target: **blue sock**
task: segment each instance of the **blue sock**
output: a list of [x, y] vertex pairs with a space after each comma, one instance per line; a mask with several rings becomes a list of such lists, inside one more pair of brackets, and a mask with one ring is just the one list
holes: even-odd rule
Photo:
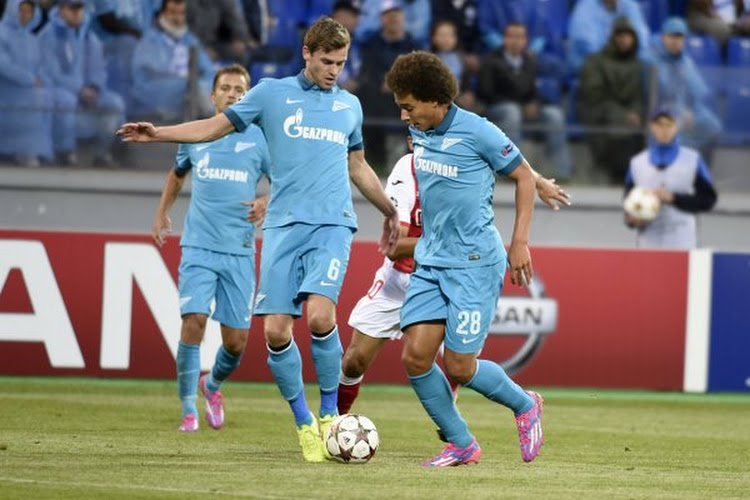
[[450, 442], [462, 448], [470, 445], [474, 439], [465, 422], [459, 413], [453, 401], [453, 397], [447, 378], [434, 362], [432, 366], [427, 373], [413, 377], [409, 376], [411, 384], [427, 413], [442, 431]]
[[178, 347], [176, 362], [177, 370], [178, 393], [182, 406], [182, 417], [190, 413], [197, 416], [198, 413], [196, 403], [198, 387], [197, 387], [200, 374], [200, 345], [196, 345], [186, 344], [180, 341]]
[[311, 351], [321, 395], [320, 416], [331, 415], [337, 415], [337, 401], [339, 380], [343, 350], [337, 327], [335, 325], [333, 330], [323, 337], [313, 334], [311, 344]]
[[501, 366], [491, 361], [478, 359], [476, 371], [474, 375], [470, 381], [464, 385], [483, 395], [489, 399], [512, 409], [516, 415], [529, 410], [533, 407], [534, 401], [528, 394], [507, 375]]
[[305, 397], [302, 375], [302, 365], [301, 356], [297, 345], [292, 338], [288, 347], [281, 351], [274, 351], [269, 348], [268, 364], [280, 391], [285, 400], [290, 404], [297, 426], [311, 424], [311, 415]]
[[222, 382], [227, 379], [232, 372], [239, 366], [243, 354], [235, 355], [228, 352], [222, 344], [217, 352], [214, 365], [209, 375], [206, 380], [206, 388], [211, 392], [215, 392], [219, 390]]

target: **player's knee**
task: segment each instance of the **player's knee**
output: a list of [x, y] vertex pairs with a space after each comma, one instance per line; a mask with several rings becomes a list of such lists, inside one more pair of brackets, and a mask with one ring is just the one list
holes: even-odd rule
[[342, 358], [342, 371], [348, 378], [356, 378], [362, 376], [368, 367], [366, 359], [358, 351], [347, 349]]
[[264, 334], [267, 344], [273, 348], [281, 346], [287, 343], [292, 339], [291, 324], [291, 320], [288, 322], [281, 320], [275, 320], [269, 317], [267, 317], [264, 322]]
[[430, 370], [433, 362], [433, 359], [418, 355], [418, 354], [406, 349], [402, 353], [401, 360], [404, 367], [409, 375], [414, 376], [423, 374]]
[[331, 331], [335, 325], [335, 317], [330, 311], [316, 310], [312, 310], [308, 309], [307, 318], [308, 326], [311, 332], [322, 333]]
[[470, 381], [474, 373], [474, 362], [469, 362], [464, 359], [453, 359], [449, 357], [445, 357], [443, 361], [446, 375], [455, 382], [460, 384], [464, 384]]
[[206, 316], [199, 314], [187, 314], [183, 316], [181, 332], [181, 341], [190, 344], [199, 344], [202, 340], [204, 334], [207, 318]]
[[246, 331], [236, 330], [226, 337], [223, 343], [224, 349], [233, 355], [237, 356], [241, 354], [244, 350], [247, 343], [248, 337], [248, 332]]

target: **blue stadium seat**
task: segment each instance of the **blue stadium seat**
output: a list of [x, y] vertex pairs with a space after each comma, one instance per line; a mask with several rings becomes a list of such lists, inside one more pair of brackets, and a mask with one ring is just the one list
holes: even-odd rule
[[559, 80], [557, 78], [547, 77], [540, 77], [536, 79], [536, 88], [538, 96], [545, 102], [550, 103], [559, 104], [561, 100], [561, 88]]
[[728, 43], [727, 64], [730, 66], [746, 66], [750, 69], [750, 38], [742, 38], [732, 37]]
[[268, 7], [270, 12], [276, 19], [289, 21], [294, 24], [301, 25], [307, 21], [307, 2], [298, 0], [274, 0], [272, 1], [268, 1]]
[[710, 36], [698, 35], [689, 35], [685, 42], [685, 49], [688, 53], [698, 65], [706, 65], [710, 66], [722, 64], [721, 52], [718, 44], [716, 40]]
[[563, 39], [567, 37], [568, 17], [569, 10], [567, 0], [535, 0], [536, 6], [536, 12], [542, 17], [549, 20], [549, 26], [552, 33], [556, 38]]
[[334, 0], [308, 0], [307, 16], [307, 23], [311, 24], [315, 21], [322, 16], [331, 14], [334, 2]]
[[748, 118], [750, 115], [750, 85], [742, 85], [728, 92], [726, 104], [726, 111], [724, 125], [727, 136], [722, 142], [738, 144], [750, 142], [750, 121]]
[[652, 33], [659, 33], [663, 22], [669, 16], [669, 4], [668, 0], [636, 0], [640, 7], [644, 17]]
[[285, 18], [278, 18], [273, 28], [268, 34], [267, 45], [274, 46], [282, 46], [295, 48], [301, 45], [301, 39], [299, 25], [295, 19]]

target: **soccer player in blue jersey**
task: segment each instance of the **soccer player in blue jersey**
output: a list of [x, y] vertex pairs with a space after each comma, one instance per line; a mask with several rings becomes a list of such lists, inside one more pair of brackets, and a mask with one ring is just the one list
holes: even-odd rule
[[[352, 236], [357, 226], [351, 198], [350, 180], [386, 216], [380, 243], [381, 253], [389, 252], [398, 240], [399, 228], [397, 211], [384, 192], [380, 181], [364, 158], [361, 106], [357, 98], [336, 86], [336, 81], [346, 61], [350, 42], [349, 33], [343, 25], [325, 16], [313, 24], [305, 35], [303, 50], [305, 68], [295, 77], [262, 80], [237, 103], [215, 117], [166, 127], [158, 127], [146, 122], [124, 124], [117, 133], [127, 140], [141, 142], [203, 142], [215, 140], [235, 130], [242, 131], [251, 123], [259, 124], [268, 142], [272, 161], [270, 172], [271, 194], [265, 221], [259, 285], [255, 301], [255, 314], [264, 316], [264, 331], [269, 352], [268, 363], [281, 392], [292, 408], [304, 459], [315, 463], [326, 459], [321, 436], [337, 414], [337, 391], [342, 349], [336, 324], [335, 307], [347, 267]], [[303, 388], [301, 358], [292, 333], [293, 319], [301, 315], [305, 300], [307, 304], [306, 320], [312, 335], [312, 354], [321, 396], [319, 419], [309, 410]]]
[[[486, 339], [507, 265], [514, 283], [526, 283], [532, 278], [533, 270], [528, 244], [535, 192], [535, 175], [517, 147], [494, 124], [453, 104], [458, 86], [448, 67], [435, 55], [423, 51], [397, 57], [387, 76], [387, 82], [401, 111], [401, 118], [409, 123], [414, 145], [414, 162], [422, 210], [423, 233], [415, 249], [416, 267], [401, 312], [401, 326], [404, 336], [402, 359], [412, 385], [424, 408], [449, 442], [441, 453], [422, 464], [431, 467], [453, 466], [478, 462], [482, 454], [479, 445], [456, 408], [446, 377], [434, 362], [439, 346], [444, 341], [444, 366], [449, 378], [514, 411], [523, 460], [530, 461], [536, 457], [543, 442], [541, 419], [543, 400], [539, 394], [524, 390], [512, 381], [497, 363], [476, 358]], [[516, 183], [516, 216], [510, 247], [507, 255], [494, 221], [492, 202], [495, 174], [506, 176]]]
[[[262, 173], [267, 175], [271, 158], [262, 131], [256, 126], [252, 126], [213, 142], [179, 145], [175, 166], [168, 174], [153, 224], [152, 235], [157, 245], [163, 246], [165, 233], [171, 232], [171, 222], [168, 214], [189, 172], [193, 172], [193, 189], [181, 242], [182, 252], [178, 278], [182, 321], [181, 333], [176, 360], [179, 397], [182, 403], [182, 419], [179, 431], [194, 432], [199, 429], [196, 404], [198, 386], [206, 399], [206, 418], [210, 427], [219, 430], [224, 424], [223, 397], [219, 389], [221, 384], [238, 366], [247, 342], [255, 283], [255, 251], [254, 222], [260, 221], [264, 215], [267, 197], [256, 198], [256, 185]], [[220, 70], [215, 74], [212, 97], [216, 113], [221, 113], [245, 94], [250, 86], [250, 76], [243, 66], [234, 64]], [[211, 304], [215, 299], [215, 309], [211, 317], [220, 322], [223, 344], [217, 352], [214, 365], [210, 373], [200, 377], [200, 344], [203, 338]]]

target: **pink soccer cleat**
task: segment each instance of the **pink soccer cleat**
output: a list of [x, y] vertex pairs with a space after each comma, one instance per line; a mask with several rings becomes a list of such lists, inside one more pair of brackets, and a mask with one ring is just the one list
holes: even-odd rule
[[211, 428], [218, 430], [223, 426], [224, 422], [223, 397], [220, 391], [212, 392], [208, 391], [206, 384], [206, 379], [207, 375], [202, 375], [199, 380], [199, 387], [206, 401], [206, 411], [205, 416], [208, 423]]
[[180, 432], [190, 433], [199, 431], [199, 424], [196, 415], [190, 413], [185, 415], [182, 419], [179, 429]]
[[447, 444], [441, 453], [432, 459], [424, 462], [420, 465], [424, 467], [448, 467], [478, 463], [481, 457], [481, 449], [475, 438], [470, 445], [464, 448], [460, 448], [451, 443]]
[[525, 462], [529, 462], [535, 459], [539, 453], [541, 447], [544, 443], [541, 421], [544, 400], [540, 394], [532, 391], [526, 391], [534, 400], [534, 406], [529, 410], [516, 416], [516, 422], [519, 438], [522, 457]]

